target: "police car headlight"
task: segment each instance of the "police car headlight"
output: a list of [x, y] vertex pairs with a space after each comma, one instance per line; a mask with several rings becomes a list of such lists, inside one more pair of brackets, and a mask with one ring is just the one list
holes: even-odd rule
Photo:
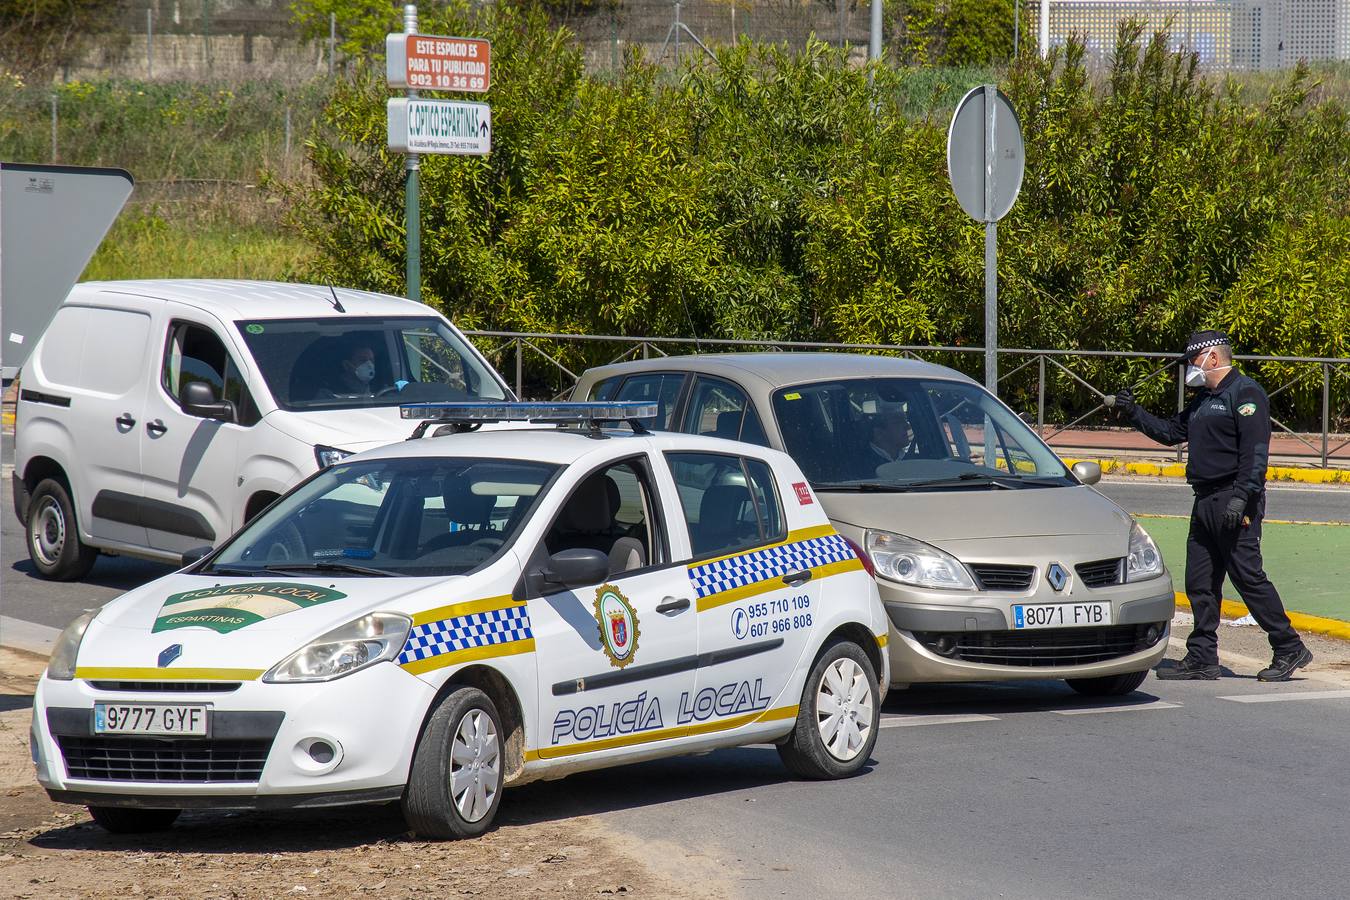
[[74, 679], [78, 652], [88, 627], [97, 614], [99, 610], [90, 610], [71, 622], [60, 634], [55, 642], [46, 672], [46, 677], [53, 680], [69, 681]]
[[964, 565], [953, 556], [937, 548], [909, 537], [884, 531], [868, 530], [865, 534], [865, 551], [872, 561], [878, 576], [904, 584], [927, 588], [975, 590], [976, 586]]
[[349, 456], [353, 455], [353, 452], [323, 445], [315, 445], [315, 456], [319, 469], [325, 469], [336, 464]]
[[407, 616], [387, 613], [372, 613], [328, 632], [279, 662], [262, 677], [266, 683], [294, 683], [326, 681], [342, 677], [383, 661], [395, 658], [405, 644], [412, 622]]
[[1126, 582], [1133, 582], [1145, 580], [1162, 575], [1164, 570], [1162, 557], [1155, 543], [1145, 530], [1135, 522], [1132, 526], [1129, 543], [1126, 572]]

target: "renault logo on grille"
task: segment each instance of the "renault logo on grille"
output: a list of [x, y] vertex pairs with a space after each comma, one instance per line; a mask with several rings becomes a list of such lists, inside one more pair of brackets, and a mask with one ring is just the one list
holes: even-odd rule
[[1050, 564], [1047, 571], [1047, 580], [1055, 592], [1060, 592], [1064, 590], [1068, 583], [1069, 577], [1068, 573], [1059, 563], [1055, 562]]
[[166, 667], [176, 660], [181, 656], [183, 649], [182, 644], [172, 644], [164, 649], [158, 656], [158, 667]]

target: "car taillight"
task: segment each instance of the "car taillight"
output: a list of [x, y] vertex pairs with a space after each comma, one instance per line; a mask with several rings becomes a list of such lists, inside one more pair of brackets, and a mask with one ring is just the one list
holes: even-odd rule
[[875, 577], [875, 567], [871, 559], [860, 545], [845, 536], [844, 539], [856, 555], [861, 562], [865, 570], [870, 577]]

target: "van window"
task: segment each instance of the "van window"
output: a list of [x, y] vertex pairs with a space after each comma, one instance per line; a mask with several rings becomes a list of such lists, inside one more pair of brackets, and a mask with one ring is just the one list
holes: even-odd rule
[[184, 388], [192, 382], [203, 382], [209, 385], [217, 398], [228, 400], [236, 406], [236, 424], [251, 426], [259, 420], [259, 413], [247, 389], [241, 373], [218, 336], [209, 328], [189, 323], [175, 322], [170, 326], [169, 339], [166, 346], [161, 382], [171, 398], [181, 406]]
[[781, 540], [786, 537], [780, 503], [770, 467], [762, 461], [730, 455], [707, 453], [673, 452], [665, 454], [678, 489], [694, 559], [724, 555], [742, 549]]
[[150, 316], [138, 311], [77, 306], [61, 307], [43, 338], [40, 364], [43, 375], [52, 384], [110, 395], [121, 395], [134, 388], [142, 376], [146, 344], [150, 329]]

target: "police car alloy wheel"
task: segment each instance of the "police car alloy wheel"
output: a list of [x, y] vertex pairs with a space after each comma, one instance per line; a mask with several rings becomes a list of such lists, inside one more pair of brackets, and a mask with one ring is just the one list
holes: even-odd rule
[[133, 834], [167, 830], [177, 819], [182, 811], [175, 809], [152, 809], [91, 806], [88, 809], [95, 823], [107, 831], [117, 834]]
[[777, 748], [784, 763], [796, 776], [813, 779], [829, 779], [847, 777], [857, 773], [868, 760], [876, 740], [879, 721], [879, 695], [874, 668], [861, 648], [849, 641], [842, 640], [825, 647], [807, 679], [795, 728], [786, 741]]
[[1142, 684], [1148, 674], [1148, 670], [1094, 678], [1068, 679], [1067, 684], [1078, 693], [1087, 696], [1122, 696], [1133, 692]]
[[73, 580], [85, 576], [93, 566], [98, 554], [97, 550], [83, 544], [79, 539], [74, 508], [67, 488], [56, 479], [45, 479], [36, 486], [29, 507], [27, 534], [30, 557], [41, 575], [47, 578], [59, 580]]
[[466, 686], [455, 688], [442, 699], [428, 721], [418, 743], [403, 804], [404, 817], [411, 829], [424, 838], [456, 838], [480, 835], [491, 825], [499, 804], [504, 775], [501, 720], [492, 700], [478, 688]]

